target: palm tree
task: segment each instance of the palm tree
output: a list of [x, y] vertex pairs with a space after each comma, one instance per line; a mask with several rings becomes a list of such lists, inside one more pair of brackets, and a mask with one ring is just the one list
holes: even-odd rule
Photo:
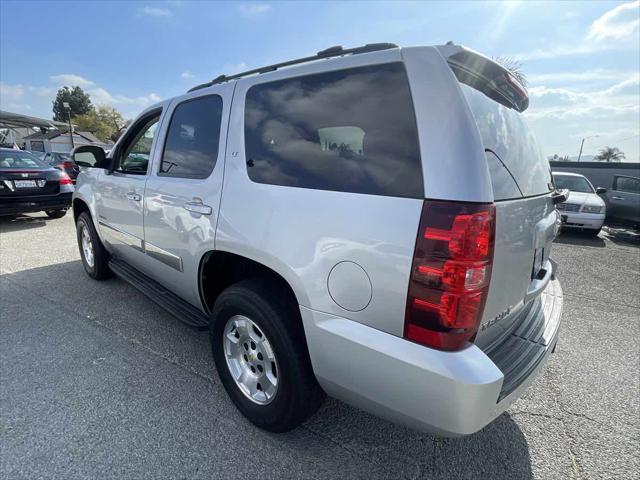
[[599, 152], [597, 156], [593, 157], [596, 161], [615, 162], [619, 162], [623, 159], [626, 159], [625, 154], [616, 147], [611, 147], [607, 146]]
[[526, 88], [528, 84], [527, 80], [526, 75], [523, 70], [523, 66], [521, 62], [517, 60], [512, 57], [506, 56], [499, 56], [493, 58], [494, 61], [500, 64], [511, 73], [522, 86]]

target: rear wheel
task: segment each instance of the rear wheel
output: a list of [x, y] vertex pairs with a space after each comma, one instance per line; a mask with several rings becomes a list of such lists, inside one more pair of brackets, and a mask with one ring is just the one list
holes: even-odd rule
[[49, 218], [56, 219], [64, 217], [66, 215], [67, 211], [66, 209], [60, 209], [56, 210], [51, 210], [45, 211], [46, 214]]
[[211, 338], [213, 354], [219, 376], [228, 394], [241, 413], [257, 426], [271, 432], [285, 432], [297, 427], [316, 411], [322, 403], [324, 395], [313, 374], [300, 318], [296, 311], [297, 306], [283, 300], [287, 295], [259, 280], [246, 280], [233, 285], [221, 293], [216, 302], [211, 317]]
[[76, 222], [77, 238], [80, 254], [84, 268], [87, 274], [94, 279], [99, 280], [110, 277], [111, 272], [108, 266], [109, 254], [101, 243], [89, 214], [83, 211], [78, 217]]

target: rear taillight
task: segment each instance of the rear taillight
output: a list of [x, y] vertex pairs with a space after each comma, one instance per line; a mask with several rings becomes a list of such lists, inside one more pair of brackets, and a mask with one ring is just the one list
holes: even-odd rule
[[59, 184], [62, 185], [68, 185], [72, 184], [72, 181], [70, 177], [66, 173], [62, 172], [59, 180]]
[[60, 164], [62, 168], [66, 169], [70, 169], [74, 167], [74, 163], [70, 161], [64, 161]]
[[459, 350], [475, 336], [484, 310], [491, 274], [495, 228], [495, 208], [493, 204], [477, 204], [426, 200], [424, 204], [416, 244], [409, 287], [405, 319], [405, 338], [430, 347], [445, 350]]

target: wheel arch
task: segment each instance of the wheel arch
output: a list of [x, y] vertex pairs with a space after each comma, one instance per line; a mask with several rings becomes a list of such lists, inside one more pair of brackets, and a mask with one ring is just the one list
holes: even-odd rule
[[280, 288], [289, 299], [297, 307], [306, 303], [306, 296], [299, 283], [299, 278], [291, 271], [281, 273], [283, 269], [278, 269], [252, 258], [243, 255], [221, 250], [210, 250], [203, 254], [200, 261], [198, 273], [198, 287], [201, 302], [206, 313], [210, 313], [216, 298], [227, 287], [242, 280], [253, 278], [261, 278], [267, 280], [273, 285]]

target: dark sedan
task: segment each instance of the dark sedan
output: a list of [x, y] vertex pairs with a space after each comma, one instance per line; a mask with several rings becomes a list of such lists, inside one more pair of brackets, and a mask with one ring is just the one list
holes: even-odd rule
[[80, 171], [79, 167], [73, 160], [70, 154], [65, 153], [47, 152], [40, 158], [46, 163], [67, 173], [74, 183]]
[[31, 154], [23, 151], [10, 149], [0, 148], [0, 216], [43, 211], [51, 218], [60, 218], [65, 215], [71, 204], [73, 188], [72, 180], [65, 172], [46, 164]]

